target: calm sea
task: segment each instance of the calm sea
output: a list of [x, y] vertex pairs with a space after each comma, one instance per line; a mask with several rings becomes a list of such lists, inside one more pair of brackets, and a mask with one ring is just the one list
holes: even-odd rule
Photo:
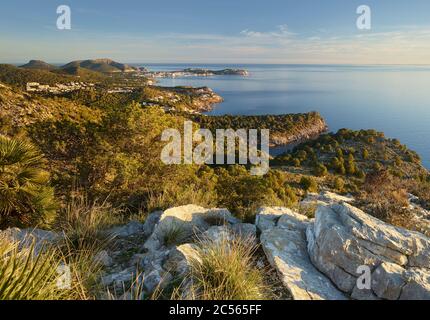
[[205, 67], [210, 69], [237, 68], [246, 68], [250, 73], [249, 77], [230, 76], [200, 77], [191, 77], [171, 79], [159, 79], [162, 86], [209, 86], [226, 100], [208, 114], [217, 115], [227, 114], [240, 115], [252, 115], [294, 113], [313, 111], [319, 111], [326, 120], [331, 131], [336, 131], [341, 128], [362, 129], [374, 129], [385, 132], [386, 136], [399, 139], [403, 143], [420, 154], [426, 167], [430, 169], [430, 66], [344, 66], [322, 65], [210, 65], [154, 64], [146, 66], [151, 70], [177, 70], [189, 67]]

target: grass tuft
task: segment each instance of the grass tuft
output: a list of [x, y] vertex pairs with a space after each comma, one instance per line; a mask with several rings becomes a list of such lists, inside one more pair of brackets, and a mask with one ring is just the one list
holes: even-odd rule
[[198, 244], [198, 258], [192, 259], [190, 271], [191, 287], [186, 295], [186, 299], [212, 300], [262, 300], [270, 298], [270, 289], [265, 283], [263, 273], [255, 267], [254, 258], [254, 254], [257, 249], [254, 239], [245, 239], [238, 237], [226, 237], [216, 241], [204, 239], [200, 240]]

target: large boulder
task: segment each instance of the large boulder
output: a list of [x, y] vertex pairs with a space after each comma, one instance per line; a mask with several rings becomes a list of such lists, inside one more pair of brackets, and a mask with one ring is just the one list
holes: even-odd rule
[[383, 222], [346, 203], [337, 203], [331, 205], [319, 206], [316, 212], [315, 222], [307, 227], [308, 252], [312, 263], [334, 283], [338, 288], [347, 294], [358, 297], [363, 295], [357, 294], [357, 280], [361, 275], [359, 267], [367, 267], [373, 271], [371, 275], [371, 287], [368, 294], [385, 299], [429, 299], [429, 294], [430, 239], [419, 233], [396, 227]]
[[261, 208], [258, 212], [256, 219], [258, 228], [262, 231], [260, 238], [262, 247], [272, 267], [276, 269], [282, 282], [296, 300], [341, 300], [346, 298], [339, 290], [335, 288], [331, 282], [312, 265], [307, 252], [307, 245], [305, 232], [308, 226], [313, 222], [306, 217], [286, 208]]
[[240, 222], [226, 209], [206, 209], [202, 207], [194, 205], [186, 205], [165, 210], [161, 215], [158, 222], [155, 226], [153, 232], [145, 244], [144, 247], [149, 251], [157, 250], [163, 246], [167, 246], [177, 244], [181, 242], [189, 240], [193, 236], [202, 233], [215, 225], [230, 225]]

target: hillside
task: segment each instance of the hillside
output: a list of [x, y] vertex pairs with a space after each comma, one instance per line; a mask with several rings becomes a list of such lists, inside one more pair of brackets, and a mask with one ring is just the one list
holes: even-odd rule
[[[27, 93], [12, 85], [0, 83], [0, 137], [2, 169], [0, 173], [0, 210], [0, 236], [5, 252], [24, 236], [56, 240], [52, 250], [60, 250], [61, 254], [46, 258], [42, 255], [40, 261], [47, 264], [63, 262], [62, 257], [73, 257], [71, 265], [80, 290], [60, 291], [70, 299], [162, 299], [177, 298], [286, 299], [359, 299], [369, 297], [387, 299], [409, 298], [413, 294], [408, 287], [419, 288], [420, 299], [429, 295], [428, 268], [430, 241], [426, 236], [430, 231], [430, 174], [421, 164], [418, 155], [399, 142], [373, 130], [352, 131], [346, 129], [314, 137], [326, 128], [324, 119], [317, 113], [251, 117], [229, 116], [215, 117], [192, 114], [183, 110], [199, 110], [204, 97], [221, 98], [207, 88], [167, 88], [144, 86], [130, 92], [109, 92], [110, 87], [98, 86], [93, 90], [72, 92], [61, 97]], [[275, 132], [276, 142], [299, 136], [303, 141], [292, 152], [273, 159], [269, 172], [263, 176], [252, 176], [248, 165], [164, 165], [159, 157], [166, 144], [160, 137], [166, 129], [175, 129], [184, 135], [184, 120], [194, 119], [195, 128], [266, 128]], [[377, 291], [361, 296], [353, 286], [356, 276], [341, 282], [330, 266], [355, 274], [356, 265], [370, 262], [373, 269], [395, 270]], [[6, 66], [8, 80], [25, 78], [31, 75], [68, 79], [72, 77], [41, 70], [30, 70]], [[189, 271], [202, 272], [204, 283], [195, 282], [196, 292], [180, 285]], [[238, 285], [239, 291], [224, 286], [225, 279], [213, 280], [214, 269]], [[5, 259], [24, 269], [36, 259], [23, 260], [7, 254]], [[197, 250], [209, 272], [188, 263]], [[33, 297], [58, 299], [58, 290], [47, 296], [36, 285]], [[42, 246], [38, 241], [27, 255], [39, 254]], [[402, 284], [395, 288], [383, 286], [394, 279]], [[50, 278], [40, 285], [49, 289]], [[22, 277], [9, 277], [19, 283]], [[133, 287], [136, 279], [139, 288]]]
[[303, 143], [295, 148], [292, 153], [278, 156], [273, 163], [281, 166], [282, 164], [305, 168], [313, 169], [316, 165], [321, 164], [327, 167], [331, 172], [341, 175], [347, 175], [359, 177], [374, 170], [386, 169], [391, 171], [395, 175], [399, 177], [411, 178], [415, 177], [421, 173], [424, 174], [428, 171], [421, 165], [421, 161], [419, 155], [402, 144], [396, 139], [387, 138], [383, 133], [375, 130], [365, 130], [355, 131], [347, 129], [342, 129], [335, 133], [329, 133], [321, 136], [317, 139]]
[[87, 81], [102, 81], [106, 79], [106, 77], [103, 73], [95, 71], [78, 66], [70, 65], [70, 66], [57, 69], [52, 72], [54, 72], [58, 74], [70, 75], [78, 77], [81, 79], [85, 79]]
[[327, 124], [320, 114], [316, 112], [308, 112], [310, 113], [298, 114], [272, 115], [250, 116], [234, 116], [230, 115], [218, 116], [208, 116], [197, 114], [193, 114], [186, 116], [199, 124], [203, 128], [209, 129], [215, 133], [217, 128], [231, 128], [235, 130], [240, 129], [244, 129], [248, 130], [253, 128], [266, 129], [270, 129], [270, 142], [272, 146], [283, 145], [294, 143], [302, 142], [317, 136], [327, 131]]
[[403, 145], [396, 139], [387, 138], [383, 133], [372, 130], [363, 130], [357, 131], [342, 129], [335, 133], [322, 134], [318, 139], [300, 144], [291, 152], [278, 156], [271, 161], [271, 168], [281, 170], [287, 173], [308, 191], [313, 192], [319, 189], [327, 189], [336, 192], [349, 193], [356, 196], [358, 206], [366, 211], [383, 220], [396, 225], [424, 232], [422, 225], [416, 223], [416, 218], [423, 215], [422, 209], [407, 204], [411, 199], [415, 199], [416, 204], [426, 209], [430, 209], [430, 172], [422, 166], [420, 158], [414, 151]]
[[64, 75], [60, 75], [53, 72], [47, 70], [31, 69], [26, 69], [17, 67], [12, 65], [4, 64], [0, 64], [0, 82], [10, 85], [14, 86], [18, 86], [22, 88], [29, 82], [37, 82], [45, 84], [65, 83], [76, 80], [76, 78], [71, 76]]
[[90, 120], [95, 120], [99, 118], [100, 114], [97, 110], [91, 109], [65, 98], [47, 98], [29, 94], [16, 88], [11, 88], [0, 83], [0, 129], [1, 133], [14, 132], [28, 128], [31, 125], [43, 121], [69, 119], [69, 120], [79, 122], [85, 119]]
[[137, 71], [139, 69], [129, 66], [129, 65], [116, 62], [110, 59], [97, 59], [93, 60], [83, 60], [73, 61], [61, 67], [61, 69], [66, 70], [73, 70], [73, 68], [78, 68], [78, 67], [86, 69], [97, 72], [106, 73], [132, 72]]
[[29, 69], [34, 69], [51, 71], [52, 70], [58, 69], [58, 67], [47, 63], [43, 61], [39, 60], [30, 60], [28, 63], [21, 66], [20, 67], [20, 68]]

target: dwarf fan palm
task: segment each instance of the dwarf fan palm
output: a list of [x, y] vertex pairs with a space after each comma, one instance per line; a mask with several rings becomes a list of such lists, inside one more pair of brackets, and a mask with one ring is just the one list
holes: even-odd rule
[[52, 217], [55, 212], [55, 203], [53, 193], [53, 189], [49, 187], [49, 174], [43, 168], [43, 157], [36, 147], [26, 141], [0, 136], [0, 226], [6, 226], [10, 224], [27, 225], [48, 222], [50, 216]]

